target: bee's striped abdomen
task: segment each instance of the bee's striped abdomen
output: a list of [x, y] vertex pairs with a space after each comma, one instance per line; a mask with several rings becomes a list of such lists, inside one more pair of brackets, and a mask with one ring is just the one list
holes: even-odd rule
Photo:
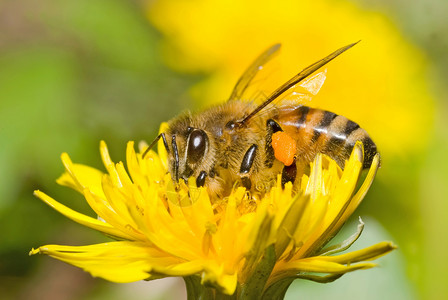
[[279, 107], [278, 114], [276, 120], [280, 125], [284, 131], [297, 141], [297, 161], [302, 160], [308, 162], [312, 160], [318, 152], [328, 155], [336, 161], [340, 166], [344, 166], [345, 162], [349, 157], [354, 146], [357, 141], [361, 141], [364, 146], [364, 168], [369, 168], [377, 151], [376, 146], [369, 136], [367, 132], [356, 123], [343, 116], [327, 111], [312, 108], [305, 106], [299, 106], [293, 107]]

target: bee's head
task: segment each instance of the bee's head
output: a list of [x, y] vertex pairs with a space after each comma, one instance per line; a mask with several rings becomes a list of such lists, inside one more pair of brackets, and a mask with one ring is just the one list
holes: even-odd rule
[[201, 129], [188, 126], [186, 130], [178, 133], [172, 133], [170, 136], [170, 145], [168, 145], [169, 159], [169, 169], [175, 182], [182, 178], [182, 179], [186, 180], [191, 176], [198, 176], [201, 168], [204, 164], [204, 161], [209, 149], [210, 142], [207, 133]]
[[177, 182], [181, 179], [187, 180], [191, 177], [195, 177], [198, 186], [204, 186], [206, 177], [210, 174], [215, 162], [216, 147], [215, 132], [211, 132], [206, 129], [211, 125], [203, 122], [202, 120], [187, 112], [170, 121], [165, 131], [158, 136], [150, 145], [143, 155], [144, 156], [157, 142], [161, 137], [168, 156], [168, 170], [171, 175], [173, 180]]
[[168, 154], [168, 168], [173, 180], [177, 182], [181, 179], [187, 180], [192, 176], [196, 178], [198, 186], [204, 185], [206, 177], [212, 168], [214, 160], [214, 148], [215, 142], [213, 138], [210, 138], [214, 135], [206, 129], [208, 126], [189, 113], [185, 113], [169, 122], [168, 127], [164, 134], [164, 144]]

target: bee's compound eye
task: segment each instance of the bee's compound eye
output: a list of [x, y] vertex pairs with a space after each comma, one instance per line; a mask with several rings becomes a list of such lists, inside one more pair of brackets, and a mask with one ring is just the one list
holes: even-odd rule
[[207, 134], [202, 130], [198, 129], [194, 129], [190, 134], [188, 139], [187, 154], [187, 159], [188, 163], [193, 164], [194, 164], [201, 160], [204, 156], [208, 140]]

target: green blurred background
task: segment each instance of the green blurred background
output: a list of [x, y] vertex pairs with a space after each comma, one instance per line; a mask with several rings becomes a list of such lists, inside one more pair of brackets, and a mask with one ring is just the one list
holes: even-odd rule
[[[66, 219], [32, 196], [33, 189], [48, 191], [55, 198], [77, 210], [93, 215], [80, 195], [56, 185], [55, 180], [63, 171], [59, 158], [61, 152], [68, 152], [74, 161], [100, 168], [99, 141], [106, 140], [115, 161], [123, 160], [127, 141], [149, 140], [155, 137], [160, 123], [173, 117], [186, 108], [195, 108], [195, 102], [190, 98], [189, 88], [209, 74], [182, 74], [172, 71], [164, 64], [160, 43], [163, 37], [146, 18], [146, 2], [120, 0], [37, 1], [25, 0], [2, 0], [0, 4], [0, 279], [0, 299], [167, 299], [185, 297], [181, 280], [172, 279], [130, 284], [114, 284], [96, 279], [76, 268], [43, 256], [28, 257], [31, 248], [50, 243], [80, 245], [99, 242], [108, 239]], [[397, 163], [393, 184], [379, 180], [358, 212], [367, 224], [365, 233], [358, 244], [358, 248], [383, 240], [391, 239], [400, 246], [400, 250], [380, 260], [381, 268], [347, 275], [335, 283], [320, 285], [301, 281], [294, 284], [288, 294], [288, 298], [321, 299], [438, 299], [448, 296], [445, 274], [447, 268], [448, 230], [448, 160], [445, 156], [448, 149], [447, 88], [444, 84], [448, 75], [448, 29], [446, 19], [448, 5], [447, 1], [357, 0], [362, 9], [377, 11], [389, 17], [408, 40], [425, 53], [429, 60], [429, 72], [420, 76], [428, 81], [432, 94], [437, 95], [435, 123], [428, 133], [430, 143], [427, 151], [423, 151], [411, 161]], [[342, 234], [349, 234], [357, 225], [350, 223]]]

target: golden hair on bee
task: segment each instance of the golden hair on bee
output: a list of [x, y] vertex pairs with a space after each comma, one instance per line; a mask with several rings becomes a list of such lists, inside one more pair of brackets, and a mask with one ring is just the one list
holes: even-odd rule
[[261, 54], [245, 71], [236, 84], [227, 102], [197, 113], [184, 113], [168, 122], [168, 129], [154, 140], [143, 155], [144, 156], [161, 137], [168, 154], [168, 164], [173, 180], [177, 182], [181, 179], [186, 180], [191, 176], [195, 176], [197, 186], [205, 186], [212, 193], [223, 197], [230, 192], [235, 182], [240, 182], [248, 191], [266, 192], [275, 180], [278, 174], [282, 174], [282, 183], [293, 182], [319, 152], [331, 157], [343, 168], [356, 142], [362, 140], [364, 147], [364, 167], [368, 169], [377, 151], [376, 146], [366, 131], [357, 124], [343, 116], [331, 112], [302, 105], [300, 96], [288, 102], [282, 101], [277, 105], [275, 101], [297, 88], [309, 91], [309, 95], [317, 94], [325, 79], [325, 72], [313, 74], [332, 60], [355, 45], [355, 42], [339, 49], [305, 68], [275, 90], [258, 104], [254, 101], [246, 100], [244, 96], [264, 65], [274, 57], [280, 48], [279, 44], [274, 45]]

